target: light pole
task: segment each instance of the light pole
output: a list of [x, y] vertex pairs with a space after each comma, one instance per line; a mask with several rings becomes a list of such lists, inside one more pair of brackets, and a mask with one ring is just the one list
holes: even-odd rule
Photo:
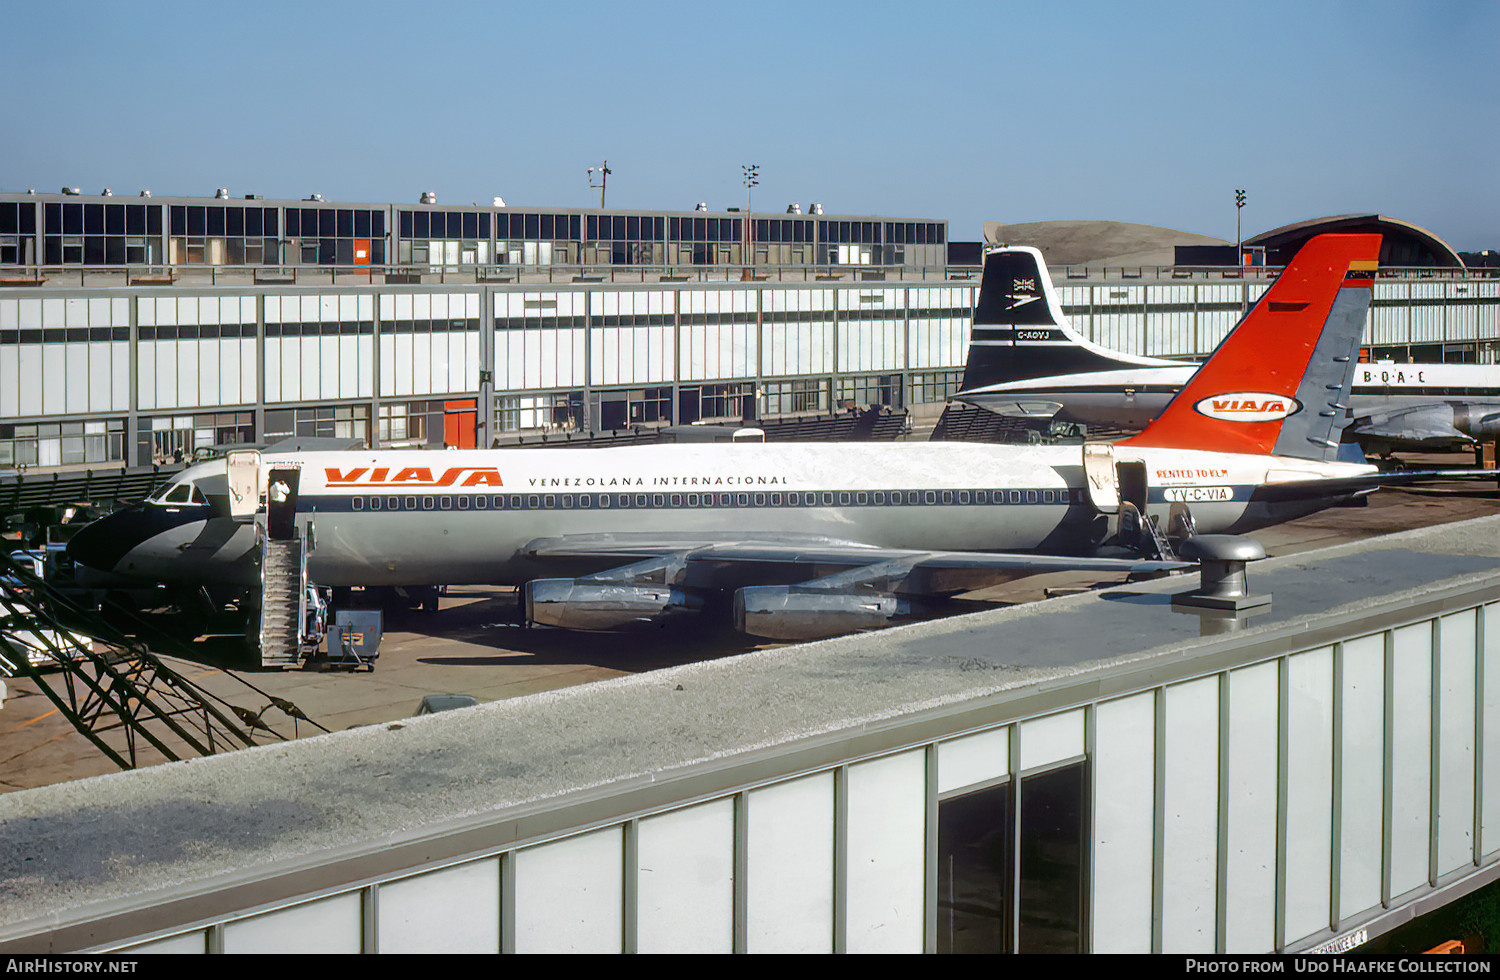
[[1243, 266], [1241, 224], [1241, 210], [1245, 206], [1246, 194], [1244, 189], [1235, 189], [1237, 246], [1236, 251], [1236, 266]]
[[[591, 189], [597, 187], [600, 191], [600, 210], [605, 209], [605, 193], [607, 182], [607, 176], [613, 171], [607, 166], [607, 158], [600, 167], [588, 167], [587, 171]], [[592, 181], [596, 172], [600, 178], [600, 184], [594, 185]]]
[[[1237, 239], [1235, 260], [1237, 269], [1236, 275], [1241, 278], [1244, 274], [1244, 266], [1242, 246], [1241, 219], [1241, 211], [1245, 204], [1245, 189], [1235, 189], [1236, 213], [1236, 227]], [[1248, 295], [1245, 290], [1247, 289], [1242, 280], [1241, 284], [1242, 298], [1242, 317], [1248, 309]]]
[[747, 203], [745, 217], [745, 233], [746, 249], [750, 274], [753, 278], [754, 260], [752, 219], [751, 214], [752, 188], [758, 184], [758, 164], [742, 165], [745, 184], [747, 188]]
[[[605, 207], [605, 195], [607, 184], [607, 176], [613, 171], [607, 166], [607, 159], [598, 167], [591, 167], [587, 168], [590, 189], [597, 187], [600, 191], [600, 214], [598, 220], [602, 221], [602, 212]], [[587, 229], [584, 228], [584, 255], [580, 256], [580, 260], [584, 263], [588, 263], [587, 244]], [[592, 184], [595, 174], [599, 175], [600, 183], [596, 185]], [[595, 237], [596, 243], [599, 239], [597, 233]]]

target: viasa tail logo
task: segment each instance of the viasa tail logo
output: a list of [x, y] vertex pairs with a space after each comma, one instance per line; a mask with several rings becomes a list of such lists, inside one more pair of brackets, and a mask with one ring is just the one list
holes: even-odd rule
[[367, 467], [355, 468], [346, 472], [334, 467], [324, 468], [328, 486], [341, 487], [441, 488], [443, 487], [503, 486], [501, 476], [495, 467], [480, 467], [464, 466], [447, 468], [438, 479], [434, 479], [432, 471], [429, 467]]
[[1294, 414], [1302, 408], [1297, 400], [1288, 396], [1259, 392], [1233, 392], [1209, 396], [1198, 401], [1195, 405], [1196, 411], [1208, 417], [1221, 420], [1241, 422], [1260, 422], [1281, 420]]

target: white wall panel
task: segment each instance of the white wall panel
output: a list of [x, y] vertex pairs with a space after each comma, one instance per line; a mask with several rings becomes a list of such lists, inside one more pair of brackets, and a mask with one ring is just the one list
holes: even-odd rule
[[1440, 617], [1439, 683], [1438, 854], [1437, 873], [1439, 877], [1473, 862], [1473, 849], [1475, 757], [1474, 751], [1475, 719], [1476, 616], [1473, 610]]
[[363, 337], [351, 334], [342, 334], [335, 338], [328, 338], [334, 342], [336, 350], [334, 357], [337, 370], [336, 392], [340, 398], [354, 398], [359, 396], [361, 368], [359, 342]]
[[1094, 886], [1090, 889], [1092, 938], [1089, 949], [1102, 953], [1151, 953], [1152, 942], [1155, 788], [1155, 695], [1154, 691], [1102, 703], [1094, 709], [1095, 728], [1092, 771], [1094, 775], [1091, 872]]
[[1478, 294], [1478, 283], [1450, 283], [1445, 285], [1444, 322], [1444, 341], [1472, 340], [1479, 338], [1479, 309], [1471, 302]]
[[621, 827], [612, 827], [519, 851], [514, 855], [515, 883], [515, 948], [517, 953], [548, 953], [571, 952], [594, 953], [620, 952], [623, 947], [623, 855]]
[[638, 824], [637, 855], [637, 950], [643, 953], [728, 953], [733, 951], [734, 801], [727, 798], [643, 819]]
[[494, 953], [500, 950], [500, 859], [490, 858], [380, 884], [377, 923], [380, 953]]
[[94, 412], [110, 411], [113, 406], [112, 389], [113, 369], [112, 371], [113, 345], [109, 342], [90, 342], [88, 346], [88, 375], [86, 403], [85, 411]]
[[1340, 778], [1338, 789], [1340, 797], [1340, 869], [1338, 914], [1342, 919], [1380, 904], [1384, 841], [1385, 636], [1377, 634], [1348, 641], [1342, 647]]
[[[396, 336], [383, 332], [379, 337], [380, 355], [380, 366], [379, 393], [383, 396], [395, 395], [397, 389], [396, 376]], [[271, 400], [269, 394], [266, 400]]]
[[1427, 883], [1429, 876], [1431, 701], [1431, 626], [1425, 622], [1393, 631], [1394, 659], [1391, 681], [1394, 710], [1391, 745], [1391, 810], [1390, 894], [1396, 896]]
[[358, 893], [348, 893], [302, 904], [225, 924], [223, 931], [223, 952], [231, 954], [256, 953], [338, 953], [353, 954], [361, 952], [362, 934], [361, 901]]
[[1084, 722], [1084, 711], [1079, 709], [1047, 716], [1023, 723], [1020, 734], [1020, 770], [1024, 772], [1083, 755], [1085, 751]]
[[189, 341], [188, 345], [196, 347], [197, 398], [195, 404], [211, 407], [222, 405], [221, 396], [219, 352], [220, 341], [216, 338], [200, 339], [196, 341]]
[[177, 408], [180, 404], [178, 393], [178, 342], [170, 340], [156, 342], [156, 408]]
[[1409, 283], [1410, 295], [1413, 301], [1410, 307], [1410, 341], [1414, 343], [1442, 341], [1445, 306], [1441, 303], [1444, 293], [1444, 284], [1436, 282]]
[[429, 350], [429, 373], [425, 380], [425, 391], [436, 393], [449, 391], [450, 367], [448, 336], [450, 331], [436, 331], [428, 337], [419, 339], [419, 344], [425, 340]]
[[1297, 654], [1287, 659], [1287, 758], [1285, 939], [1289, 943], [1330, 927], [1330, 882], [1332, 874], [1333, 694], [1333, 649], [1328, 647]]
[[1009, 774], [1009, 727], [1002, 727], [940, 742], [938, 746], [938, 793], [945, 793], [1002, 779]]
[[140, 409], [147, 410], [157, 408], [156, 389], [156, 341], [140, 341], [137, 345], [137, 404]]
[[320, 335], [313, 337], [303, 337], [304, 367], [303, 397], [319, 399], [333, 398], [337, 395], [338, 368], [337, 355], [338, 350], [337, 335]]
[[20, 407], [21, 399], [20, 356], [21, 344], [5, 344], [0, 346], [0, 417], [17, 417], [21, 415]]
[[753, 953], [827, 953], [833, 950], [833, 877], [834, 809], [833, 773], [823, 772], [747, 792], [746, 951]]
[[254, 400], [253, 391], [246, 395], [242, 383], [243, 376], [241, 362], [242, 338], [222, 338], [217, 342], [221, 404], [237, 404]]
[[70, 414], [80, 414], [89, 411], [89, 343], [65, 343], [65, 360], [66, 390], [64, 395], [65, 411]]
[[241, 337], [239, 343], [240, 397], [243, 402], [254, 402], [257, 398], [257, 374], [259, 365], [256, 354], [256, 339], [252, 337]]
[[[65, 398], [67, 381], [65, 343], [43, 343], [42, 348], [42, 393], [41, 412], [50, 415], [63, 414], [66, 409]], [[63, 334], [59, 332], [57, 337], [61, 338]]]
[[848, 770], [847, 951], [854, 953], [922, 952], [925, 910], [925, 751], [918, 749], [853, 765]]
[[1272, 661], [1235, 670], [1229, 673], [1229, 714], [1225, 796], [1226, 800], [1225, 829], [1226, 843], [1225, 892], [1232, 897], [1225, 911], [1225, 949], [1230, 952], [1261, 952], [1273, 948], [1276, 940], [1275, 926], [1278, 780], [1279, 664]]
[[383, 393], [404, 396], [413, 394], [414, 353], [415, 344], [413, 335], [408, 333], [396, 334], [393, 358], [394, 374], [394, 391]]
[[1162, 953], [1213, 952], [1216, 943], [1218, 786], [1218, 740], [1202, 734], [1218, 730], [1218, 679], [1211, 677], [1166, 688], [1163, 824], [1162, 901]]
[[303, 335], [297, 346], [300, 369], [300, 398], [311, 400], [321, 397], [321, 359], [320, 355], [321, 337]]

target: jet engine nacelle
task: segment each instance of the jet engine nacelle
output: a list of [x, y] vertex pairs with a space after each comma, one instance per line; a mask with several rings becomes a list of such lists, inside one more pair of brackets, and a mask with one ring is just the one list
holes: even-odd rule
[[538, 624], [585, 631], [613, 631], [639, 628], [660, 623], [669, 618], [699, 611], [703, 604], [700, 598], [669, 586], [625, 584], [564, 579], [536, 579], [524, 585], [525, 618], [528, 624]]
[[911, 617], [914, 611], [911, 601], [898, 596], [873, 593], [848, 593], [803, 589], [793, 586], [755, 586], [736, 590], [734, 602], [734, 622], [737, 629], [750, 635], [778, 640], [801, 641], [820, 639], [854, 632], [881, 629]]

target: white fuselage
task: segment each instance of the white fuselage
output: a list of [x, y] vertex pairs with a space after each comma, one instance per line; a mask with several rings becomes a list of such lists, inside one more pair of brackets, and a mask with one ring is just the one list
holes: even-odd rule
[[[1085, 487], [1081, 446], [1025, 447], [951, 443], [843, 443], [839, 444], [710, 444], [591, 449], [335, 452], [264, 456], [262, 486], [273, 469], [296, 469], [296, 521], [313, 526], [308, 576], [320, 585], [349, 586], [523, 582], [538, 576], [586, 572], [527, 556], [528, 542], [571, 535], [650, 534], [731, 541], [779, 536], [819, 537], [880, 547], [942, 551], [1086, 553], [1107, 535], [1110, 520], [1096, 510]], [[1188, 503], [1200, 533], [1243, 531], [1315, 510], [1330, 501], [1265, 503], [1249, 499], [1253, 490], [1267, 481], [1370, 473], [1374, 467], [1188, 450], [1118, 447], [1116, 461], [1144, 464], [1147, 512], [1165, 518], [1173, 501]], [[115, 570], [166, 581], [253, 583], [257, 541], [250, 525], [179, 507], [179, 524], [132, 546]], [[223, 477], [222, 461], [185, 470], [176, 483]]]

